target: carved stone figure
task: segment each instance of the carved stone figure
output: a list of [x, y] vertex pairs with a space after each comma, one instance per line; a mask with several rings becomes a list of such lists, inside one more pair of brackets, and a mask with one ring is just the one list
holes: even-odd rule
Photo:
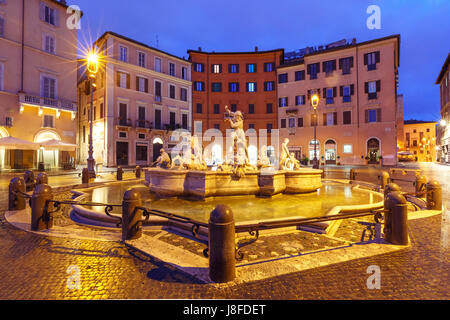
[[156, 163], [156, 164], [158, 167], [167, 169], [171, 167], [171, 161], [170, 157], [165, 151], [162, 147], [160, 150], [160, 156], [157, 158]]
[[267, 155], [267, 145], [266, 147], [265, 145], [261, 147], [258, 157], [257, 166], [259, 168], [265, 168], [270, 167], [270, 160], [268, 156]]
[[228, 109], [228, 106], [225, 106], [225, 110], [229, 117], [224, 120], [228, 122], [233, 130], [231, 134], [232, 144], [232, 149], [234, 153], [235, 157], [235, 161], [244, 161], [244, 164], [247, 164], [249, 162], [248, 158], [248, 154], [247, 143], [244, 128], [243, 114], [240, 111], [232, 112]]
[[288, 147], [289, 139], [287, 138], [285, 138], [283, 143], [282, 144], [281, 148], [280, 161], [280, 169], [283, 170], [287, 170], [286, 163], [289, 158], [290, 155]]

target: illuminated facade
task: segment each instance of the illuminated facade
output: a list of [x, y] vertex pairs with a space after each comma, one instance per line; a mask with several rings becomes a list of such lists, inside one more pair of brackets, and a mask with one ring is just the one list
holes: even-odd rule
[[439, 130], [439, 139], [438, 143], [439, 147], [439, 161], [443, 162], [450, 163], [450, 97], [450, 52], [443, 65], [439, 75], [435, 83], [440, 85], [440, 110], [441, 118]]
[[[76, 120], [77, 106], [76, 102], [77, 64], [76, 60], [77, 48], [77, 30], [66, 28], [67, 8], [65, 1], [43, 0], [29, 0], [25, 1], [0, 1], [0, 138], [9, 136], [38, 144], [46, 140], [58, 140], [70, 144], [76, 144]], [[74, 163], [75, 147], [71, 151], [45, 148], [22, 150], [13, 150], [0, 146], [0, 167], [4, 169], [19, 169], [36, 168], [39, 162], [43, 162], [46, 169], [58, 167], [72, 167]]]
[[[169, 151], [179, 142], [171, 140], [171, 132], [176, 129], [191, 130], [191, 65], [188, 61], [112, 32], [106, 32], [95, 43], [101, 53], [100, 68], [95, 81], [96, 86], [93, 96], [93, 142], [95, 163], [108, 167], [141, 165], [146, 166], [152, 164], [160, 154], [161, 147]], [[79, 162], [85, 165], [88, 155], [88, 145], [90, 106], [90, 98], [89, 83], [80, 67], [78, 87], [79, 115], [78, 132]]]
[[[299, 160], [307, 158], [311, 161], [314, 157], [314, 145], [316, 145], [317, 157], [322, 164], [374, 164], [395, 165], [397, 161], [397, 115], [401, 112], [397, 111], [397, 91], [400, 39], [399, 35], [358, 43], [354, 39], [350, 41], [342, 41], [317, 48], [307, 48], [300, 56], [288, 60], [277, 69], [278, 85], [278, 125], [280, 129], [280, 139], [290, 138], [289, 148]], [[314, 93], [319, 94], [320, 99], [316, 115], [310, 101]], [[317, 141], [313, 140], [315, 123], [317, 126]]]
[[408, 120], [404, 122], [404, 150], [412, 154], [414, 160], [420, 162], [432, 162], [436, 161], [436, 122], [432, 122], [412, 120]]

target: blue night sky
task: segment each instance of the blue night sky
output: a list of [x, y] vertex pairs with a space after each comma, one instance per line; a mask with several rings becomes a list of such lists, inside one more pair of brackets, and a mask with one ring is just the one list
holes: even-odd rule
[[[434, 84], [442, 66], [450, 50], [450, 25], [449, 21], [450, 0], [339, 0], [317, 0], [313, 1], [297, 0], [279, 0], [275, 1], [263, 0], [127, 0], [74, 0], [67, 3], [78, 5], [84, 13], [79, 38], [80, 43], [87, 44], [89, 39], [94, 40], [106, 31], [112, 31], [181, 57], [188, 57], [187, 50], [201, 48], [205, 51], [253, 51], [256, 45], [261, 51], [282, 48], [289, 51], [355, 37], [360, 42], [395, 34], [401, 34], [401, 56], [399, 74], [399, 93], [404, 94], [404, 107], [405, 119], [439, 120], [439, 86]], [[369, 30], [366, 25], [366, 21], [369, 16], [366, 12], [368, 5], [378, 5], [381, 9], [381, 30]]]

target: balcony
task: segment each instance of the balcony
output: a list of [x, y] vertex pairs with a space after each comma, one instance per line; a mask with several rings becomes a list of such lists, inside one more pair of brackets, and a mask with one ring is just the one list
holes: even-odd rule
[[77, 106], [76, 102], [61, 99], [57, 99], [42, 97], [39, 95], [32, 94], [21, 92], [19, 95], [19, 102], [22, 104], [40, 107], [46, 107], [75, 112], [77, 111]]
[[116, 126], [125, 127], [132, 127], [132, 120], [128, 118], [118, 117], [116, 120]]
[[136, 120], [136, 126], [135, 124], [136, 129], [145, 129], [149, 130], [152, 129], [152, 123], [150, 121], [146, 120]]

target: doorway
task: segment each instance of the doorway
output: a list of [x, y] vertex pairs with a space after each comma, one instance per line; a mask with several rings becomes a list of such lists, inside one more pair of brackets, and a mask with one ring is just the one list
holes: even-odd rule
[[336, 164], [336, 143], [335, 141], [330, 139], [331, 140], [327, 140], [325, 144], [325, 164]]
[[378, 164], [378, 158], [380, 150], [380, 143], [378, 139], [376, 138], [372, 138], [368, 140], [367, 145], [367, 149], [368, 163], [371, 164]]
[[118, 141], [116, 145], [117, 146], [116, 153], [116, 162], [118, 166], [127, 166], [128, 164], [128, 142], [120, 142]]

